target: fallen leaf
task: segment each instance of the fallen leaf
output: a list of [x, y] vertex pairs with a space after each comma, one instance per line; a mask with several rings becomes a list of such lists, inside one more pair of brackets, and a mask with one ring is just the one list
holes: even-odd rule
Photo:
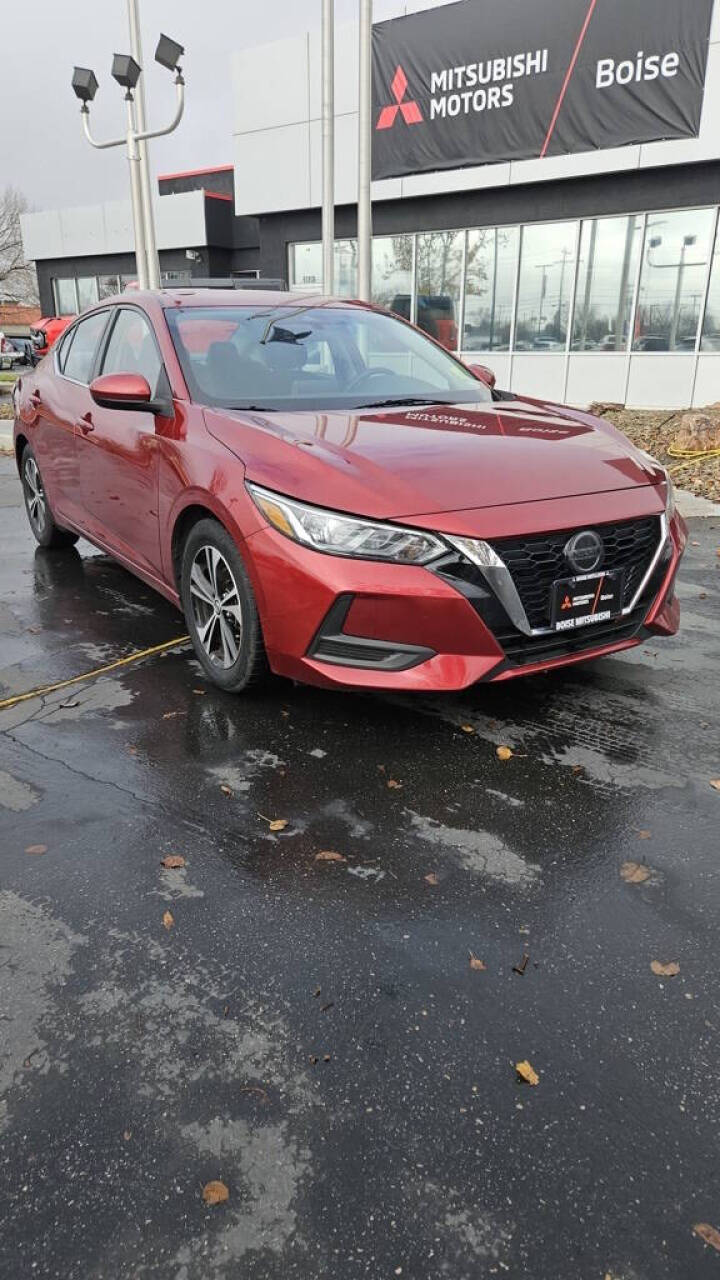
[[502, 761], [508, 761], [513, 755], [513, 751], [509, 747], [501, 745], [497, 747], [496, 752], [497, 757]]
[[438, 885], [439, 881], [436, 873], [432, 872], [427, 874], [424, 878], [427, 883], [434, 886]]
[[162, 920], [163, 925], [166, 930], [170, 930], [173, 926], [175, 922], [174, 917], [170, 911], [166, 910], [163, 915]]
[[710, 779], [710, 786], [716, 790], [720, 791], [720, 778], [715, 779]]
[[318, 1059], [317, 1055], [310, 1055], [309, 1060], [311, 1064], [312, 1065], [316, 1065], [318, 1061]]
[[214, 1180], [205, 1185], [202, 1193], [204, 1202], [208, 1205], [214, 1205], [225, 1202], [229, 1199], [229, 1191], [226, 1185], [222, 1181]]
[[693, 1225], [693, 1232], [701, 1238], [704, 1242], [720, 1252], [720, 1232], [710, 1224], [706, 1223], [697, 1223]]
[[480, 959], [471, 951], [469, 951], [469, 965], [472, 970], [485, 971], [486, 967], [485, 963]]
[[314, 859], [315, 861], [330, 862], [345, 862], [346, 860], [345, 856], [336, 851], [330, 850], [325, 850], [317, 853]]
[[220, 789], [223, 794], [227, 796], [231, 796], [233, 794], [230, 786], [226, 784], [220, 784]]
[[185, 866], [185, 858], [179, 855], [166, 855], [161, 861], [162, 866], [167, 869], [178, 869]]
[[392, 778], [387, 781], [387, 787], [390, 789], [399, 789], [402, 787], [402, 783]]
[[534, 1086], [538, 1084], [539, 1080], [538, 1075], [526, 1059], [516, 1064], [516, 1071], [519, 1077], [527, 1083]]
[[524, 976], [529, 959], [529, 953], [524, 952], [520, 962], [516, 965], [513, 966], [513, 972], [520, 976]]
[[32, 855], [41, 855], [47, 853], [48, 846], [43, 844], [37, 844], [26, 847], [25, 852]]
[[269, 831], [274, 832], [284, 830], [288, 824], [288, 820], [282, 819], [271, 819], [262, 814], [258, 813], [259, 818], [268, 824]]
[[196, 688], [192, 689], [192, 693], [198, 696], [204, 696], [207, 692], [205, 689]]
[[324, 1055], [323, 1056], [323, 1061], [327, 1063], [331, 1061], [331, 1056], [330, 1054], [326, 1054]]
[[698, 598], [703, 600], [707, 598], [707, 593], [705, 592], [700, 592]]
[[625, 861], [620, 868], [620, 874], [622, 879], [629, 883], [641, 883], [647, 880], [651, 874], [651, 870], [648, 866], [632, 861]]
[[127, 1142], [128, 1141], [130, 1140], [131, 1136], [132, 1136], [131, 1131], [127, 1130], [126, 1129], [123, 1133], [123, 1140]]
[[637, 834], [639, 839], [647, 839], [651, 838], [652, 832], [646, 829], [639, 829]]
[[572, 766], [571, 771], [573, 775], [578, 776], [584, 772], [584, 766], [580, 764], [576, 764]]
[[162, 719], [167, 720], [174, 718], [185, 713], [178, 710], [173, 710], [163, 714]]
[[464, 724], [460, 726], [460, 727], [463, 732], [467, 734], [474, 734], [475, 730], [473, 726], [469, 724]]
[[653, 973], [657, 976], [672, 977], [677, 975], [681, 969], [677, 962], [670, 962], [666, 964], [653, 960], [650, 966]]

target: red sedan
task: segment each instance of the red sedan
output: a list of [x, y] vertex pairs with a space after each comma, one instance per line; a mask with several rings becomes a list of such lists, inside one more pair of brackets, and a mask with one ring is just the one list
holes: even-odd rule
[[597, 657], [678, 630], [679, 610], [673, 584], [687, 535], [665, 470], [606, 423], [586, 413], [496, 391], [489, 371], [465, 365], [406, 321], [363, 303], [284, 294], [179, 289], [110, 299], [76, 320], [37, 369], [16, 383], [15, 445], [29, 521], [40, 545], [62, 548], [85, 536], [183, 609], [198, 657], [209, 676], [225, 690], [241, 690], [270, 669], [287, 677], [327, 686], [450, 690]]

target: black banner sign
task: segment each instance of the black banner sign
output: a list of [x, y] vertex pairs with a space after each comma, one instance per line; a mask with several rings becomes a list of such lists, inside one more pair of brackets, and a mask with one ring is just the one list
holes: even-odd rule
[[462, 0], [373, 26], [373, 175], [375, 179], [517, 159], [580, 152], [657, 140], [698, 136], [713, 0], [531, 0]]

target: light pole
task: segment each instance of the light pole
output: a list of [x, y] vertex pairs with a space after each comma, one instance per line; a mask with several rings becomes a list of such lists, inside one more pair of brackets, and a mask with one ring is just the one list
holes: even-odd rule
[[[145, 108], [142, 84], [138, 85], [143, 70], [140, 63], [134, 55], [114, 55], [111, 74], [118, 84], [126, 90], [127, 116], [126, 136], [101, 142], [92, 137], [89, 124], [90, 104], [97, 93], [98, 83], [93, 70], [75, 66], [71, 86], [81, 103], [81, 113], [85, 135], [92, 146], [99, 150], [126, 145], [129, 166], [136, 263], [139, 288], [160, 288], [160, 279], [151, 191], [145, 144], [147, 140], [170, 133], [179, 125], [184, 109], [184, 81], [179, 61], [184, 52], [183, 46], [161, 34], [155, 53], [155, 60], [175, 74], [176, 96], [176, 112], [169, 125], [156, 131], [145, 128]], [[140, 40], [137, 7], [137, 0], [128, 0], [132, 48], [140, 54]]]
[[357, 217], [358, 269], [358, 298], [370, 302], [371, 294], [372, 215], [371, 196], [372, 98], [371, 68], [372, 28], [372, 0], [359, 0], [359, 97], [358, 120], [358, 194]]
[[331, 296], [334, 288], [334, 0], [322, 0], [322, 229], [323, 293]]

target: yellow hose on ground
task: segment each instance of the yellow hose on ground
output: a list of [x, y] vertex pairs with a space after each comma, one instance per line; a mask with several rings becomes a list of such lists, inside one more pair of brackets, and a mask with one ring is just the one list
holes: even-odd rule
[[0, 711], [19, 703], [46, 695], [72, 685], [89, 680], [116, 669], [123, 667], [147, 657], [182, 645], [189, 641], [189, 635], [184, 635], [175, 639], [131, 654], [98, 668], [74, 677], [12, 696], [0, 701]]

